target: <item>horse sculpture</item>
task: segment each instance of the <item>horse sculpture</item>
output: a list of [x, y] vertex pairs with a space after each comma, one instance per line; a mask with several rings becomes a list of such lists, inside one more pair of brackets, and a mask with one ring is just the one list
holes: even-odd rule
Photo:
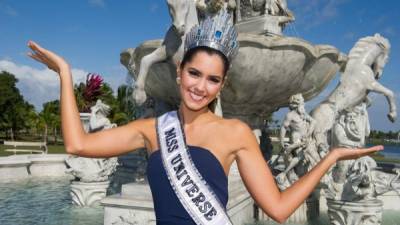
[[194, 25], [198, 24], [198, 20], [195, 1], [193, 0], [167, 0], [168, 9], [173, 22], [166, 34], [162, 45], [150, 54], [143, 57], [140, 63], [139, 72], [134, 89], [133, 96], [137, 104], [142, 105], [146, 99], [146, 94], [144, 88], [147, 75], [150, 67], [155, 63], [167, 60], [171, 60], [175, 62], [181, 61], [183, 55], [183, 51], [185, 36]]
[[337, 117], [341, 111], [359, 105], [367, 96], [370, 91], [382, 94], [387, 98], [390, 110], [388, 115], [389, 121], [394, 122], [397, 116], [394, 95], [392, 91], [378, 83], [377, 79], [382, 75], [383, 68], [387, 62], [390, 49], [390, 44], [388, 40], [378, 34], [360, 39], [351, 50], [349, 54], [345, 70], [341, 77], [340, 82], [333, 92], [329, 96], [326, 100], [316, 107], [311, 114], [316, 121], [316, 126], [314, 132], [314, 137], [318, 146], [318, 150], [321, 155], [325, 154], [328, 150], [327, 132], [331, 129]]

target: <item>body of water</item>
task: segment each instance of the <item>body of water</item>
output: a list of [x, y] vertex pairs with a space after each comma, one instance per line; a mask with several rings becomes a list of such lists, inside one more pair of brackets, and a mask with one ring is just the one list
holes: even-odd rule
[[[387, 210], [383, 212], [382, 217], [383, 217], [381, 225], [399, 225], [400, 223], [400, 216], [398, 211], [392, 210]], [[330, 225], [329, 216], [325, 213], [321, 213], [318, 219], [315, 220], [307, 223], [301, 223], [303, 224], [297, 223], [283, 223], [286, 225]], [[258, 223], [248, 224], [244, 224], [247, 225], [279, 225], [279, 223], [273, 222], [256, 222]]]
[[72, 200], [70, 194], [70, 180], [64, 179], [39, 178], [35, 177], [18, 181], [6, 182], [2, 181], [0, 184], [0, 225], [76, 225], [80, 224], [85, 225], [99, 225], [103, 224], [103, 208], [99, 206], [91, 208], [74, 206], [71, 204]]
[[386, 145], [385, 144], [384, 149], [382, 153], [385, 157], [386, 158], [393, 158], [400, 159], [400, 145]]

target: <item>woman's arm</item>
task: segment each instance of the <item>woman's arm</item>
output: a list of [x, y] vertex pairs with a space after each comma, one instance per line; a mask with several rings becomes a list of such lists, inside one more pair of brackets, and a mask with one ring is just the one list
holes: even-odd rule
[[40, 46], [34, 42], [30, 41], [28, 45], [33, 51], [27, 54], [32, 58], [44, 64], [59, 74], [60, 78], [61, 121], [63, 137], [66, 150], [68, 153], [87, 157], [109, 157], [119, 155], [145, 146], [145, 139], [143, 129], [152, 122], [149, 120], [135, 121], [123, 126], [98, 132], [88, 134], [84, 131], [79, 114], [74, 93], [72, 76], [70, 68], [66, 61], [56, 54]]
[[332, 150], [310, 171], [291, 186], [282, 192], [278, 189], [273, 176], [268, 166], [263, 158], [257, 142], [249, 127], [243, 123], [239, 123], [236, 134], [239, 135], [241, 148], [236, 152], [236, 158], [240, 174], [247, 189], [253, 198], [266, 214], [278, 222], [283, 223], [304, 201], [311, 193], [322, 177], [337, 160], [357, 158], [382, 149], [382, 145], [367, 149], [336, 149]]

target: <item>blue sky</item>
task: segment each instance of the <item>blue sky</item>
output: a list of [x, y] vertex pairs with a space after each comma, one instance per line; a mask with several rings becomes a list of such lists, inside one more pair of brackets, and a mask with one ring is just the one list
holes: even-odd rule
[[[27, 100], [39, 108], [43, 102], [58, 98], [58, 83], [56, 75], [48, 71], [44, 67], [25, 56], [27, 49], [26, 44], [28, 40], [34, 40], [63, 56], [71, 64], [75, 81], [82, 81], [87, 72], [96, 72], [102, 74], [106, 80], [115, 88], [125, 82], [126, 71], [119, 62], [119, 55], [122, 50], [131, 47], [135, 47], [145, 40], [162, 38], [170, 24], [170, 20], [165, 0], [153, 0], [149, 1], [141, 0], [128, 1], [116, 0], [61, 0], [57, 1], [51, 0], [30, 1], [14, 0], [0, 0], [0, 69], [7, 69], [16, 74], [20, 81], [18, 85]], [[391, 0], [302, 0], [288, 0], [289, 7], [294, 13], [296, 17], [296, 22], [285, 30], [286, 35], [302, 38], [314, 44], [328, 44], [334, 46], [346, 54], [359, 38], [377, 33], [381, 34], [390, 40], [392, 47], [389, 61], [380, 82], [396, 93], [398, 108], [400, 108], [400, 67], [399, 63], [400, 55], [400, 2]], [[375, 104], [370, 108], [371, 125], [373, 129], [388, 130], [400, 130], [400, 118], [394, 124], [385, 119], [389, 108], [384, 97], [376, 95], [372, 95]], [[335, 79], [321, 95], [306, 104], [309, 111], [328, 94], [336, 84], [338, 79]], [[276, 116], [281, 119], [286, 110], [281, 110]]]

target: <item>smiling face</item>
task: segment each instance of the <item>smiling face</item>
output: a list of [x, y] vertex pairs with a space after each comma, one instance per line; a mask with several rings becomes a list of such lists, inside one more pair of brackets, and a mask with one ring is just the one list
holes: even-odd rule
[[220, 55], [200, 50], [200, 51], [195, 52], [191, 59], [180, 66], [177, 72], [178, 76], [181, 78], [180, 91], [181, 97], [184, 105], [191, 110], [196, 111], [204, 109], [215, 99], [223, 86], [225, 69], [224, 61]]

